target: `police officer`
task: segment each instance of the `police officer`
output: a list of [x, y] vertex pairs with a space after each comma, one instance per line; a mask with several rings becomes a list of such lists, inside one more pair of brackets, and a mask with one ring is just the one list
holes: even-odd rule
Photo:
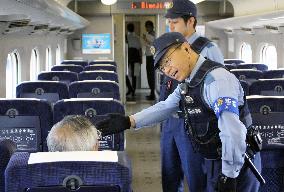
[[[159, 68], [164, 74], [184, 83], [178, 86], [175, 90], [165, 101], [161, 101], [150, 107], [130, 116], [126, 116], [119, 114], [110, 114], [108, 119], [104, 120], [97, 124], [97, 128], [102, 131], [103, 135], [117, 133], [131, 128], [138, 129], [145, 126], [160, 122], [166, 119], [173, 113], [182, 108], [188, 135], [193, 143], [194, 148], [205, 158], [204, 167], [204, 171], [207, 177], [207, 182], [206, 191], [210, 192], [216, 190], [220, 192], [248, 191], [253, 192], [257, 192], [260, 185], [252, 173], [244, 164], [244, 157], [247, 149], [246, 140], [248, 128], [251, 123], [251, 118], [244, 98], [244, 93], [240, 84], [234, 75], [223, 68], [223, 65], [206, 59], [201, 55], [197, 54], [190, 46], [187, 41], [180, 33], [172, 32], [163, 35], [154, 41], [154, 62], [155, 68]], [[260, 170], [260, 156], [257, 152], [254, 159], [255, 166]]]
[[[202, 164], [204, 160], [199, 153], [194, 153], [191, 143], [185, 132], [184, 125], [184, 120], [174, 113], [167, 121], [162, 123], [161, 144], [161, 156], [162, 178], [163, 191], [183, 191], [183, 177], [186, 176], [189, 189], [195, 192], [204, 191], [204, 187], [206, 186], [206, 177], [202, 171]], [[219, 63], [223, 63], [223, 55], [217, 46], [212, 42], [206, 38], [198, 35], [195, 29], [197, 22], [197, 9], [194, 3], [188, 0], [173, 0], [173, 1], [165, 16], [167, 18], [169, 26], [171, 32], [180, 32], [187, 40], [193, 49], [199, 54]], [[174, 91], [179, 82], [169, 77], [164, 77], [160, 90], [160, 100], [164, 100]]]

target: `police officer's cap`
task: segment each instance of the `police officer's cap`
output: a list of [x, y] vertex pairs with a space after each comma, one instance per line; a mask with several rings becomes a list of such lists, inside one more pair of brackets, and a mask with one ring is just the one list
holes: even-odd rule
[[171, 33], [166, 33], [162, 35], [158, 38], [154, 40], [153, 45], [150, 49], [151, 49], [152, 54], [154, 54], [154, 67], [156, 70], [159, 66], [159, 62], [172, 45], [179, 44], [186, 42], [188, 42], [187, 41], [184, 36], [180, 33], [176, 32], [169, 32]]
[[169, 5], [169, 9], [168, 9], [166, 14], [165, 17], [173, 19], [178, 18], [182, 16], [187, 15], [195, 17], [197, 16], [197, 9], [195, 4], [189, 0], [173, 0]]

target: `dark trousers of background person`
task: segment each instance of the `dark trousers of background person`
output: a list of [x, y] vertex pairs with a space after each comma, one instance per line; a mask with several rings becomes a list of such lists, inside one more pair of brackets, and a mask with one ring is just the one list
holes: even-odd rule
[[150, 90], [151, 90], [149, 97], [149, 99], [154, 99], [155, 97], [155, 76], [154, 63], [153, 56], [146, 56], [146, 64], [147, 78]]
[[[131, 86], [128, 81], [128, 84], [127, 82], [128, 90], [132, 89], [131, 90], [132, 94], [133, 97], [135, 95], [136, 85], [136, 78], [134, 70], [135, 72], [135, 63], [141, 63], [141, 56], [139, 50], [135, 48], [129, 48], [128, 51], [128, 65], [130, 69], [130, 76], [132, 80], [132, 88]], [[129, 90], [128, 93], [130, 93]]]
[[135, 93], [136, 87], [136, 77], [134, 72], [135, 68], [135, 64], [136, 63], [133, 62], [129, 63], [130, 71], [130, 76], [132, 80], [132, 86], [133, 90], [132, 95], [136, 94]]

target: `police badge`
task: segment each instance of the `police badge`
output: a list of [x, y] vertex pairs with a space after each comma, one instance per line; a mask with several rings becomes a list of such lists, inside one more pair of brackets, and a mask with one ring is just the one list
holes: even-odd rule
[[154, 55], [156, 51], [154, 46], [151, 46], [150, 49], [151, 54]]
[[165, 1], [164, 6], [166, 9], [171, 9], [173, 6], [173, 2], [166, 2]]

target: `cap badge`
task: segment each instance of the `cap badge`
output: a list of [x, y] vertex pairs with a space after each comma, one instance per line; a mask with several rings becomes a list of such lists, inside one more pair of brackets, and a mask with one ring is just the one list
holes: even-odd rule
[[166, 9], [170, 9], [173, 8], [173, 2], [166, 2], [165, 1], [164, 6]]
[[176, 39], [176, 42], [179, 42], [179, 39]]
[[156, 51], [154, 46], [151, 46], [150, 49], [151, 54], [153, 54], [154, 55]]

